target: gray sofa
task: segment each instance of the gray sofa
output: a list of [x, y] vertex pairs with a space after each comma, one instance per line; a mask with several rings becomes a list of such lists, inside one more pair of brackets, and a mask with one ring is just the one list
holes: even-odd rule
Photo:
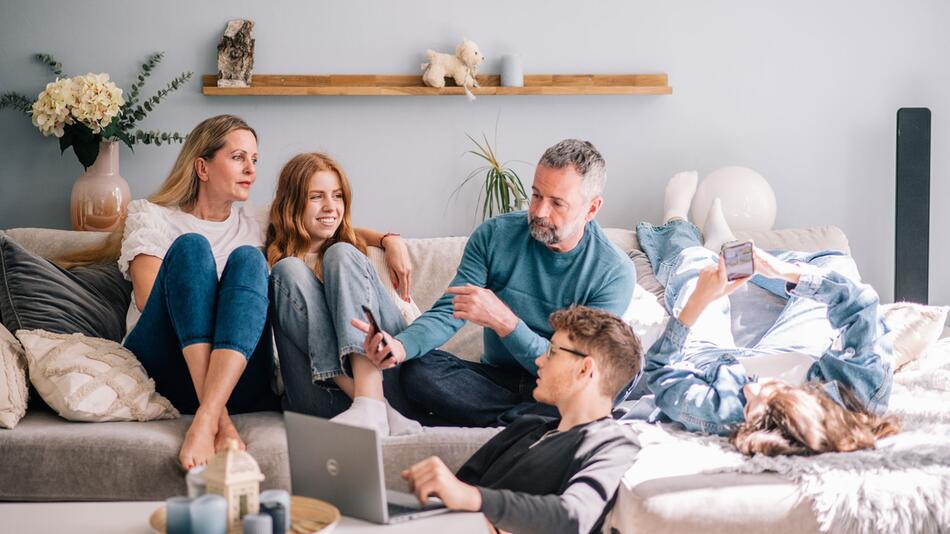
[[[0, 430], [0, 458], [4, 459], [0, 476], [0, 500], [132, 500], [161, 499], [186, 492], [182, 473], [177, 463], [177, 453], [190, 419], [186, 417], [176, 420], [141, 423], [76, 423], [65, 421], [53, 413], [31, 410], [14, 430]], [[749, 526], [764, 529], [786, 524], [797, 530], [815, 530], [815, 518], [808, 506], [788, 497], [796, 490], [788, 481], [769, 474], [666, 478], [661, 464], [637, 489], [635, 499], [617, 504], [617, 511], [636, 514], [636, 523], [663, 525], [665, 513], [675, 517], [678, 506], [662, 506], [674, 485], [677, 493], [743, 500]], [[430, 455], [439, 455], [455, 469], [498, 429], [428, 428], [420, 435], [386, 438], [384, 448], [387, 485], [400, 488], [399, 469]], [[234, 422], [266, 476], [263, 488], [290, 488], [287, 448], [281, 413], [270, 412], [234, 416]], [[407, 239], [414, 268], [413, 298], [423, 310], [430, 306], [448, 284], [464, 248], [465, 238]], [[753, 238], [760, 247], [803, 250], [836, 249], [849, 252], [847, 239], [838, 228], [826, 227], [745, 233], [740, 238]], [[101, 240], [103, 235], [42, 229], [10, 229], [4, 233], [28, 249], [48, 257]], [[480, 330], [467, 324], [444, 348], [466, 358], [477, 359], [481, 349]], [[641, 286], [654, 290], [659, 288], [643, 255], [632, 252], [631, 269], [636, 269]], [[638, 251], [635, 233], [625, 230], [607, 229], [609, 238], [624, 251]], [[755, 298], [741, 293], [732, 298]]]

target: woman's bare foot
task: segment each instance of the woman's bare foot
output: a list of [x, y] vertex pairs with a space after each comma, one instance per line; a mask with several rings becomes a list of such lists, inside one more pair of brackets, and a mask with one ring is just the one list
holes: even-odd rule
[[237, 442], [239, 450], [246, 450], [246, 446], [233, 423], [227, 414], [224, 414], [219, 422], [218, 431], [215, 437], [214, 444], [215, 453], [222, 450], [228, 445], [229, 440], [233, 439]]
[[197, 413], [185, 436], [179, 455], [179, 460], [182, 466], [187, 470], [199, 465], [205, 465], [213, 457], [215, 450], [215, 436], [217, 429], [214, 420], [210, 420]]

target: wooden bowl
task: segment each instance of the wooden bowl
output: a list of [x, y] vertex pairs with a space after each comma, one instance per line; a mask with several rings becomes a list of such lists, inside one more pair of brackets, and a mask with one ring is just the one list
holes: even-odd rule
[[[341, 514], [335, 506], [323, 501], [306, 497], [291, 496], [291, 528], [286, 534], [328, 534], [334, 529], [341, 519]], [[152, 513], [149, 519], [149, 524], [154, 531], [162, 534], [166, 534], [166, 515], [165, 506], [162, 505]]]

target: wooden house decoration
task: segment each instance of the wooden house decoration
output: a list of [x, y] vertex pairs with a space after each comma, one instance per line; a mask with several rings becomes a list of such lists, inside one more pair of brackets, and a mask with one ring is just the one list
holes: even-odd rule
[[241, 532], [241, 519], [246, 515], [259, 513], [260, 482], [265, 478], [257, 463], [251, 455], [239, 449], [236, 440], [230, 440], [226, 447], [215, 455], [203, 473], [207, 492], [222, 495], [227, 503], [227, 523], [229, 532]]

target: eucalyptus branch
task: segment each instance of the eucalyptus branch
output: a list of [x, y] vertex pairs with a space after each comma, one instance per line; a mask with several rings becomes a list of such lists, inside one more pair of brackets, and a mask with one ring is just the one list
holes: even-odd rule
[[137, 121], [141, 121], [170, 93], [179, 89], [193, 76], [193, 72], [188, 71], [182, 73], [171, 81], [166, 87], [160, 90], [153, 96], [143, 101], [141, 105], [136, 106], [134, 109], [130, 109], [127, 118], [131, 116], [132, 120], [125, 123], [130, 129]]
[[63, 75], [62, 64], [55, 59], [52, 55], [43, 53], [39, 53], [34, 55], [34, 59], [46, 65], [50, 69], [52, 73], [58, 77], [62, 77]]
[[139, 95], [141, 90], [144, 86], [147, 78], [151, 75], [151, 71], [158, 66], [164, 57], [165, 52], [157, 52], [149, 57], [144, 64], [142, 64], [141, 69], [137, 76], [136, 80], [132, 85], [129, 92], [129, 97], [122, 109], [123, 114], [137, 104]]
[[147, 131], [137, 130], [132, 138], [132, 143], [154, 144], [158, 146], [164, 143], [174, 143], [172, 142], [182, 143], [187, 136], [183, 135], [178, 132], [165, 132], [154, 130]]
[[23, 113], [30, 115], [32, 108], [32, 101], [24, 95], [14, 92], [7, 92], [0, 95], [0, 109], [10, 108]]

